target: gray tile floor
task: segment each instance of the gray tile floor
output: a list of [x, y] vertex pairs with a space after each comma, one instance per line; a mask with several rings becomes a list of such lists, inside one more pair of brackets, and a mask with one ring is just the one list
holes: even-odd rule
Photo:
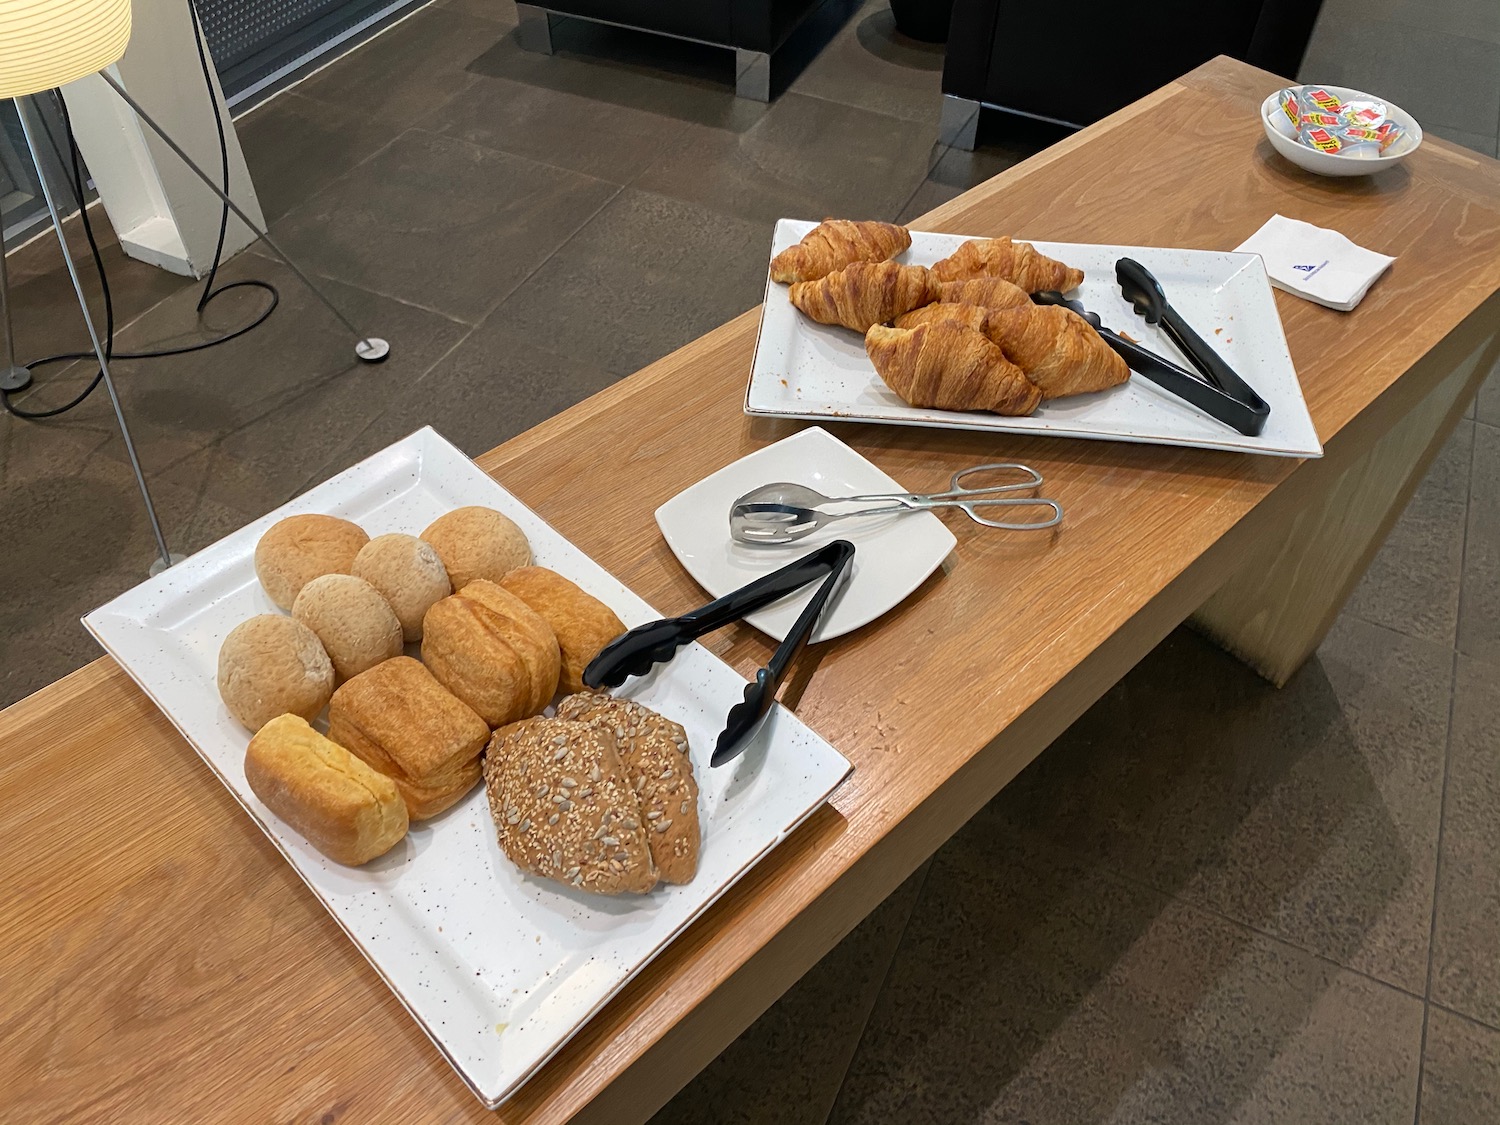
[[[1440, 457], [1317, 657], [1278, 693], [1187, 630], [1170, 637], [656, 1117], [658, 1125], [1045, 1122], [1359, 1122], [1463, 1125], [1500, 1120], [1500, 380], [1493, 379]], [[193, 551], [425, 422], [478, 453], [757, 303], [771, 223], [782, 214], [914, 217], [1048, 143], [1047, 134], [989, 126], [979, 153], [946, 152], [935, 141], [941, 52], [900, 38], [879, 0], [864, 5], [771, 107], [734, 100], [723, 56], [573, 23], [552, 59], [518, 51], [510, 0], [440, 0], [238, 123], [249, 164], [273, 229], [353, 313], [396, 344], [384, 368], [352, 367], [347, 342], [282, 267], [253, 251], [227, 264], [223, 277], [273, 280], [284, 303], [264, 329], [207, 354], [119, 365], [125, 401], [174, 546]], [[107, 406], [101, 396], [61, 420], [39, 425], [0, 415], [0, 531], [8, 577], [0, 597], [0, 704], [17, 700], [96, 655], [76, 617], [140, 579], [151, 545]], [[1441, 135], [1489, 155], [1500, 142], [1500, 5], [1493, 0], [1327, 0], [1302, 77], [1385, 91]], [[259, 298], [238, 291], [195, 316], [196, 287], [106, 251], [126, 349], [241, 324]], [[83, 339], [54, 249], [43, 242], [11, 257], [22, 354], [76, 347]], [[47, 372], [28, 406], [63, 402], [87, 380], [84, 368]]]

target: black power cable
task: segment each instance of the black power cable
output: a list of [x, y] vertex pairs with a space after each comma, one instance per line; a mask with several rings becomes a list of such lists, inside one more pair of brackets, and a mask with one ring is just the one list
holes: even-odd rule
[[[80, 157], [65, 101], [59, 89], [55, 91], [68, 141], [71, 184], [77, 200], [84, 230], [103, 295], [106, 328], [103, 344], [106, 361], [117, 359], [151, 359], [197, 352], [231, 341], [259, 327], [279, 305], [279, 293], [273, 284], [252, 278], [214, 288], [226, 238], [229, 213], [228, 204], [221, 204], [221, 219], [212, 263], [196, 308], [200, 314], [215, 297], [236, 288], [259, 288], [270, 294], [270, 304], [248, 324], [219, 337], [177, 347], [134, 352], [114, 351], [114, 315], [112, 297], [105, 269], [85, 203]], [[194, 2], [187, 0], [194, 31], [198, 57], [207, 93], [214, 108], [223, 190], [229, 194], [230, 171], [226, 132], [203, 42], [203, 32]], [[46, 410], [29, 411], [12, 403], [12, 393], [0, 390], [0, 402], [11, 415], [31, 421], [59, 416], [82, 403], [102, 382], [103, 370], [99, 368], [83, 391], [66, 404]], [[58, 353], [26, 364], [31, 369], [54, 363], [96, 358], [92, 351]], [[48, 128], [49, 139], [57, 146]]]

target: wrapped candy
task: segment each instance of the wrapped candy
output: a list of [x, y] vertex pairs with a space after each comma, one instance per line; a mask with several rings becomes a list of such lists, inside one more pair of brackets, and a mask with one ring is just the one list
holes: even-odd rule
[[1290, 123], [1290, 134], [1300, 143], [1326, 153], [1368, 158], [1382, 155], [1405, 133], [1401, 127], [1388, 119], [1387, 105], [1377, 99], [1362, 97], [1345, 100], [1323, 88], [1303, 86], [1285, 89], [1278, 96], [1278, 104]]

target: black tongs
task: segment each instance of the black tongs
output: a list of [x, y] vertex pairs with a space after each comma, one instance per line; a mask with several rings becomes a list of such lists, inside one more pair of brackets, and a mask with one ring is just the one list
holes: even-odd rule
[[797, 560], [687, 614], [638, 626], [610, 642], [585, 668], [582, 679], [592, 689], [614, 688], [670, 659], [681, 646], [759, 610], [820, 578], [822, 583], [768, 663], [746, 687], [743, 700], [731, 709], [710, 761], [716, 767], [736, 758], [770, 709], [785, 672], [805, 648], [831, 601], [850, 576], [855, 547], [847, 540], [836, 540]]
[[1257, 436], [1263, 431], [1271, 408], [1168, 304], [1159, 284], [1146, 268], [1124, 257], [1117, 262], [1117, 279], [1125, 296], [1151, 325], [1159, 322], [1198, 369], [1202, 377], [1104, 327], [1098, 315], [1055, 291], [1033, 293], [1035, 303], [1062, 305], [1082, 315], [1114, 351], [1124, 359], [1129, 368], [1203, 412], [1247, 436]]

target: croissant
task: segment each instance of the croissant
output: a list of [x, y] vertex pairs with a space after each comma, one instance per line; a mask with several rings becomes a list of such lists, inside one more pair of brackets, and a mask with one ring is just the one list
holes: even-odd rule
[[875, 262], [887, 260], [907, 249], [911, 243], [910, 233], [903, 226], [883, 222], [828, 219], [816, 226], [796, 245], [783, 251], [772, 259], [770, 266], [772, 280], [782, 283], [816, 280], [856, 262]]
[[1029, 293], [1047, 290], [1068, 291], [1084, 280], [1084, 273], [1038, 252], [1030, 244], [1003, 238], [967, 241], [952, 255], [936, 263], [931, 269], [942, 282], [983, 277], [999, 277], [1008, 280]]
[[954, 410], [983, 410], [1006, 415], [1029, 415], [1041, 401], [1041, 391], [984, 335], [957, 322], [941, 320], [906, 330], [875, 325], [866, 334], [866, 350], [878, 374], [895, 393], [912, 406]]
[[946, 303], [953, 302], [980, 306], [990, 309], [1008, 308], [1032, 303], [1028, 293], [1013, 283], [1000, 277], [982, 277], [941, 283], [939, 300]]
[[987, 322], [987, 334], [1040, 390], [1044, 399], [1103, 390], [1126, 381], [1130, 374], [1128, 366], [1081, 316], [1062, 306], [1028, 306], [990, 312]]
[[893, 261], [874, 263], [855, 263], [817, 280], [793, 283], [787, 293], [792, 304], [818, 323], [846, 326], [862, 333], [875, 324], [886, 322], [907, 311], [933, 302], [938, 294], [937, 282], [925, 267], [900, 265]]
[[949, 321], [957, 322], [982, 333], [986, 333], [989, 310], [974, 304], [952, 303], [932, 303], [903, 314], [895, 319], [894, 326], [900, 329], [910, 329], [922, 324]]

